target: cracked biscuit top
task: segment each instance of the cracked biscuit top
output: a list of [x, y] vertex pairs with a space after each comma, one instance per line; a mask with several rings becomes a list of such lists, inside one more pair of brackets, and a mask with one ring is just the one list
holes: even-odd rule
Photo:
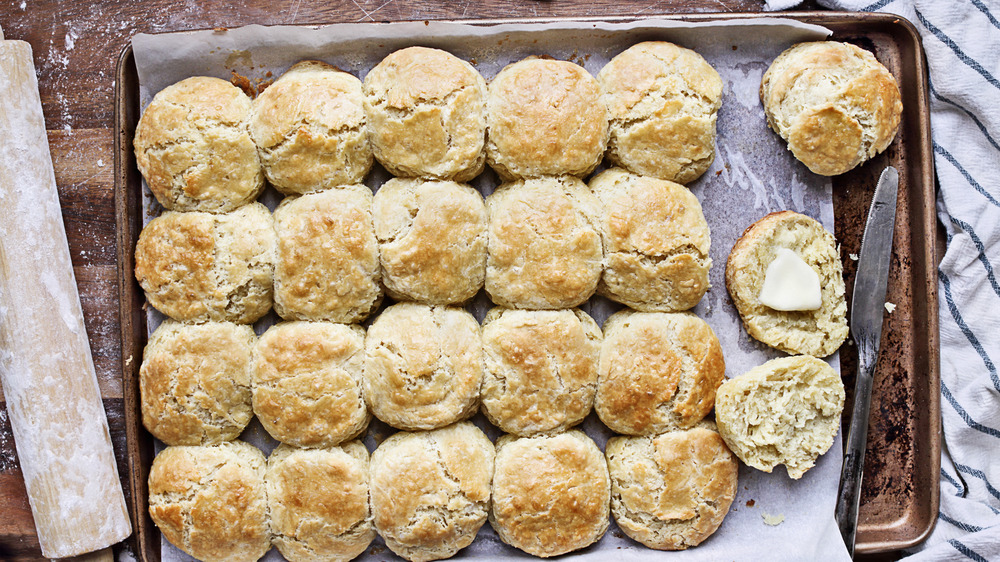
[[253, 101], [249, 127], [250, 133], [257, 147], [265, 175], [273, 187], [286, 194], [305, 193], [363, 181], [371, 166], [373, 158], [368, 138], [361, 83], [358, 78], [322, 62], [308, 60], [298, 62], [268, 87]]
[[243, 91], [224, 80], [210, 77], [191, 77], [169, 86], [158, 93], [143, 113], [136, 128], [134, 143], [137, 165], [157, 201], [168, 210], [187, 211], [227, 212], [255, 200], [264, 188], [264, 178], [257, 152], [248, 129], [251, 100]]
[[605, 268], [596, 292], [639, 311], [682, 311], [694, 307], [709, 288], [709, 270], [712, 262], [709, 257], [710, 237], [709, 228], [698, 199], [685, 187], [673, 182], [629, 173], [619, 168], [612, 168], [591, 179], [590, 187], [603, 204], [601, 225], [605, 256]]
[[418, 562], [448, 558], [473, 542], [478, 531], [487, 520], [495, 453], [493, 444], [483, 432], [469, 422], [461, 422], [440, 429], [412, 433], [400, 432], [383, 441], [372, 454], [370, 468], [371, 503], [376, 528], [390, 550], [409, 561]]
[[482, 390], [483, 409], [490, 421], [506, 432], [522, 436], [563, 431], [581, 422], [592, 409], [597, 382], [601, 332], [595, 321], [581, 310], [533, 311], [493, 308], [484, 319], [482, 334], [485, 368]]
[[598, 83], [583, 67], [570, 62], [544, 58], [530, 57], [505, 67], [493, 79], [488, 86], [487, 117], [487, 161], [503, 180], [565, 174], [583, 176], [591, 172], [601, 160], [608, 143], [608, 113], [601, 99]]
[[610, 116], [609, 160], [633, 172], [685, 184], [699, 178], [713, 162], [717, 112], [720, 108], [723, 85], [720, 77], [704, 58], [694, 51], [664, 41], [647, 41], [632, 46], [609, 61], [597, 76]]
[[135, 252], [135, 274], [150, 304], [165, 315], [180, 321], [228, 321], [247, 324], [253, 323], [271, 309], [275, 250], [275, 236], [270, 212], [261, 203], [254, 203], [225, 214], [167, 212], [148, 223], [140, 233]]
[[438, 428], [469, 417], [479, 407], [480, 387], [483, 375], [483, 360], [479, 324], [469, 312], [457, 307], [432, 306], [403, 302], [386, 308], [372, 323], [367, 333], [364, 373], [365, 398], [372, 413], [379, 419], [396, 428], [410, 430]]
[[486, 124], [486, 83], [477, 70], [468, 63], [442, 50], [420, 47], [409, 47], [390, 54], [367, 74], [364, 81], [364, 103], [368, 118], [368, 130], [376, 158], [391, 173], [397, 176], [469, 181], [484, 169], [485, 157], [484, 148]]

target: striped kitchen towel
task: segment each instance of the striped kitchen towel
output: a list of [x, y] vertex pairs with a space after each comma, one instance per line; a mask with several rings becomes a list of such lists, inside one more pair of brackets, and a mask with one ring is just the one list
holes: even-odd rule
[[942, 455], [940, 513], [932, 535], [908, 560], [955, 560], [1000, 561], [1000, 378], [996, 362], [1000, 360], [1000, 285], [994, 268], [1000, 266], [1000, 0], [819, 0], [823, 5], [837, 10], [890, 12], [908, 18], [920, 32], [929, 67], [932, 141], [939, 186], [937, 211], [947, 233], [947, 250], [939, 266], [943, 446]]

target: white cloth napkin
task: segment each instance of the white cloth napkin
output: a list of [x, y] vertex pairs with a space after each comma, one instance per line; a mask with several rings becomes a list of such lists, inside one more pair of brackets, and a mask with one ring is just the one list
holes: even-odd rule
[[[947, 250], [939, 266], [943, 446], [940, 478], [941, 501], [937, 524], [930, 538], [908, 560], [959, 560], [1000, 561], [1000, 378], [996, 362], [1000, 360], [1000, 280], [993, 268], [1000, 267], [1000, 49], [1000, 0], [819, 0], [823, 5], [836, 10], [893, 12], [910, 20], [921, 34], [929, 68], [932, 142], [939, 187], [937, 206], [939, 218], [947, 232]], [[768, 6], [787, 8], [787, 0], [768, 1]]]

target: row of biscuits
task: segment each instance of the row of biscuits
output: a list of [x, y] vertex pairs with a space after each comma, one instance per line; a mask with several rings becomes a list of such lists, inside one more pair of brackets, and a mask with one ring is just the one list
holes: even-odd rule
[[680, 311], [692, 308], [708, 289], [710, 231], [697, 198], [682, 185], [613, 168], [596, 175], [588, 185], [573, 176], [535, 178], [501, 185], [484, 200], [473, 188], [459, 183], [396, 178], [387, 182], [374, 195], [363, 185], [344, 186], [285, 199], [272, 215], [257, 202], [227, 213], [167, 212], [151, 221], [140, 233], [135, 252], [135, 274], [151, 305], [178, 321], [230, 321], [252, 324], [273, 307], [283, 319], [361, 322], [377, 309], [385, 293], [394, 298], [434, 304], [462, 304], [484, 287], [495, 303], [509, 308], [564, 309], [580, 305], [596, 292], [640, 311]]
[[149, 480], [151, 517], [168, 539], [190, 555], [208, 562], [251, 562], [263, 556], [273, 544], [289, 561], [350, 560], [366, 550], [378, 532], [392, 552], [412, 562], [449, 558], [470, 544], [487, 519], [502, 541], [535, 556], [551, 557], [581, 549], [601, 539], [609, 525], [609, 511], [625, 534], [654, 549], [676, 550], [699, 544], [719, 527], [736, 494], [737, 462], [710, 422], [652, 437], [615, 437], [608, 441], [605, 454], [580, 430], [535, 437], [502, 436], [495, 445], [472, 423], [462, 422], [435, 430], [398, 433], [381, 442], [371, 455], [358, 440], [315, 450], [279, 445], [266, 460], [260, 450], [239, 440], [210, 446], [171, 446], [155, 458]]
[[579, 65], [534, 56], [506, 67], [488, 84], [473, 66], [444, 51], [416, 46], [394, 52], [372, 69], [363, 81], [317, 60], [298, 63], [253, 100], [226, 81], [207, 77], [187, 78], [158, 92], [139, 120], [134, 143], [138, 167], [156, 199], [168, 210], [226, 212], [255, 200], [264, 187], [264, 177], [283, 194], [299, 194], [362, 182], [375, 158], [394, 176], [467, 182], [480, 173], [487, 161], [503, 180], [565, 175], [586, 176], [601, 162], [606, 150], [611, 162], [637, 173], [685, 183], [699, 177], [713, 160], [716, 116], [723, 88], [717, 72], [697, 53], [666, 42], [647, 42], [633, 46], [608, 63], [596, 79]]
[[430, 430], [469, 418], [481, 408], [489, 420], [506, 433], [526, 436], [564, 431], [580, 423], [594, 409], [603, 423], [615, 433], [644, 436], [693, 427], [711, 412], [725, 369], [721, 346], [706, 322], [689, 313], [647, 313], [622, 311], [609, 317], [602, 329], [581, 310], [535, 311], [493, 308], [481, 328], [472, 315], [460, 308], [401, 303], [388, 307], [366, 330], [358, 325], [294, 321], [277, 323], [257, 339], [249, 326], [227, 323], [184, 324], [167, 320], [151, 335], [140, 369], [141, 410], [145, 427], [167, 445], [201, 445], [236, 439], [255, 413], [265, 430], [277, 441], [300, 447], [328, 447], [359, 436], [373, 416], [400, 430]]

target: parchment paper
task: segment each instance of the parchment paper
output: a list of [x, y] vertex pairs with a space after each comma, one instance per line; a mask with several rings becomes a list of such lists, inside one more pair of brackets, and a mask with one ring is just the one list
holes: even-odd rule
[[[506, 64], [534, 54], [575, 61], [596, 75], [609, 59], [636, 42], [653, 39], [670, 41], [698, 51], [721, 75], [724, 85], [715, 162], [703, 177], [689, 185], [701, 202], [712, 233], [710, 291], [693, 311], [708, 322], [722, 342], [728, 378], [739, 375], [769, 359], [782, 355], [747, 336], [725, 291], [724, 268], [729, 249], [747, 226], [770, 212], [788, 209], [812, 216], [833, 232], [832, 184], [795, 161], [779, 138], [767, 128], [758, 93], [761, 76], [775, 56], [795, 42], [825, 38], [829, 30], [788, 20], [769, 19], [696, 24], [651, 20], [625, 24], [570, 22], [539, 24], [508, 24], [485, 27], [446, 23], [346, 24], [310, 28], [248, 26], [240, 29], [134, 36], [133, 43], [143, 109], [161, 88], [195, 74], [231, 79], [234, 73], [248, 78], [251, 85], [267, 84], [300, 59], [320, 59], [363, 78], [369, 69], [393, 50], [413, 45], [442, 48], [473, 62], [488, 81]], [[601, 542], [566, 558], [585, 560], [790, 560], [850, 560], [832, 517], [842, 460], [840, 434], [832, 447], [802, 479], [793, 482], [782, 467], [768, 474], [740, 465], [738, 494], [724, 523], [714, 535], [694, 549], [666, 554], [648, 549], [625, 536], [613, 523]], [[501, 543], [487, 523], [473, 544], [459, 553], [457, 558], [521, 559], [531, 557]], [[595, 296], [584, 308], [600, 323], [620, 306]], [[581, 427], [603, 448], [611, 432], [592, 414]], [[242, 437], [268, 452], [275, 444], [255, 421]], [[364, 440], [370, 450], [394, 430], [376, 421]], [[362, 558], [375, 560], [396, 559], [378, 538]], [[499, 182], [489, 171], [472, 182], [486, 196]], [[469, 308], [481, 320], [491, 303], [482, 294]], [[163, 560], [191, 560], [164, 540]], [[390, 176], [378, 168], [367, 182], [374, 190]], [[147, 190], [146, 221], [160, 212]], [[479, 416], [475, 420], [494, 440], [500, 433]], [[273, 208], [279, 196], [271, 190], [261, 199]], [[160, 321], [155, 312], [150, 316], [150, 330]], [[275, 548], [265, 559], [282, 559]], [[274, 319], [256, 325], [259, 334]], [[839, 371], [838, 355], [828, 360]]]

